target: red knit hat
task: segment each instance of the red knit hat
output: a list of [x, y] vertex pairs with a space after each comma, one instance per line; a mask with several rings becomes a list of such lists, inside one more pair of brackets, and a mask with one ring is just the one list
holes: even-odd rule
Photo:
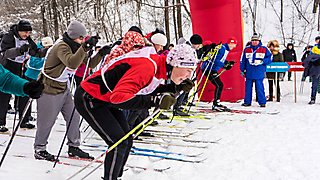
[[227, 42], [227, 44], [232, 44], [230, 43], [234, 44], [237, 44], [237, 39], [234, 37], [230, 37]]
[[209, 45], [213, 43], [209, 40], [207, 40], [203, 42], [203, 45]]

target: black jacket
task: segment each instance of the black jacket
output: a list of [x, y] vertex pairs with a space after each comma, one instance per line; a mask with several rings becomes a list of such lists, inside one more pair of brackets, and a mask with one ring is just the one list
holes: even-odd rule
[[288, 49], [288, 48], [282, 51], [284, 52], [282, 53], [284, 58], [284, 61], [287, 62], [297, 62], [297, 59], [296, 52], [295, 52], [293, 44], [289, 44], [292, 46], [292, 49]]
[[[15, 41], [15, 37], [22, 40], [18, 33], [17, 26], [18, 25], [12, 25], [9, 30], [8, 33], [4, 34], [1, 41], [1, 51], [3, 52], [9, 49], [13, 48], [17, 48], [21, 49], [18, 47], [16, 47]], [[36, 57], [41, 57], [39, 58], [45, 57], [47, 49], [38, 49], [36, 43], [32, 40], [30, 36], [25, 40], [28, 40], [28, 42], [30, 45], [29, 55]], [[19, 52], [21, 51], [17, 51], [17, 55], [13, 57], [21, 56], [23, 54]]]

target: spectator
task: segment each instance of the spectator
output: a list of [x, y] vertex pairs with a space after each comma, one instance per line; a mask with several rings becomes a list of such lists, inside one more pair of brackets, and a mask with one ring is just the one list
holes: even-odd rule
[[[287, 46], [287, 48], [282, 52], [283, 56], [285, 62], [297, 62], [296, 52], [295, 52], [293, 43], [288, 43]], [[289, 72], [288, 73], [288, 81], [291, 81], [291, 74], [293, 73]]]
[[245, 96], [244, 103], [241, 105], [246, 107], [251, 106], [252, 98], [252, 90], [253, 82], [257, 83], [256, 84], [258, 100], [260, 107], [266, 107], [266, 99], [264, 89], [263, 80], [265, 77], [266, 66], [272, 62], [272, 55], [268, 48], [262, 45], [259, 36], [255, 33], [252, 37], [250, 46], [245, 48], [242, 54], [240, 65], [241, 75], [246, 78], [245, 85]]
[[[269, 97], [267, 101], [273, 101], [273, 84], [276, 82], [277, 90], [277, 95], [276, 93], [277, 99], [276, 97], [277, 102], [280, 102], [280, 87], [279, 80], [280, 75], [278, 75], [276, 80], [275, 79], [275, 72], [267, 72], [266, 74], [268, 79], [269, 85]], [[280, 48], [279, 44], [277, 40], [273, 40], [268, 42], [267, 46], [271, 52], [273, 56], [273, 58], [272, 62], [284, 62], [284, 60], [282, 54], [279, 52]]]

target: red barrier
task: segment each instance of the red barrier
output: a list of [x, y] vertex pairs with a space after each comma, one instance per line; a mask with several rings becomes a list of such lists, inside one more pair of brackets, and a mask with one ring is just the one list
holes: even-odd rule
[[302, 62], [287, 62], [287, 63], [290, 67], [291, 68], [287, 71], [293, 72], [291, 71], [304, 71], [305, 68], [302, 66]]
[[[241, 0], [189, 0], [191, 15], [193, 29], [193, 33], [201, 35], [204, 41], [207, 40], [218, 43], [221, 41], [224, 43], [228, 40], [229, 37], [236, 37], [238, 41], [237, 47], [230, 52], [228, 56], [227, 60], [233, 60], [237, 62], [231, 70], [225, 72], [220, 76], [224, 84], [224, 87], [221, 98], [221, 101], [227, 101], [234, 102], [240, 99], [244, 99], [244, 94], [245, 88], [244, 83], [244, 79], [241, 75], [240, 68], [240, 60], [241, 54], [243, 50], [243, 25], [241, 5]], [[207, 84], [207, 85], [201, 98], [202, 101], [211, 102], [214, 97], [214, 87], [211, 83]], [[205, 83], [205, 77], [202, 81], [200, 87]]]

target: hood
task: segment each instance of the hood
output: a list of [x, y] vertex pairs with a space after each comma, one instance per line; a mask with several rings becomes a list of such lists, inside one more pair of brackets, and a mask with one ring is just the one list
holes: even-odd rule
[[274, 55], [278, 54], [280, 50], [280, 46], [278, 41], [276, 40], [272, 40], [268, 42], [267, 47], [270, 49], [271, 44], [275, 45], [274, 46], [274, 50], [272, 52], [273, 56]]

